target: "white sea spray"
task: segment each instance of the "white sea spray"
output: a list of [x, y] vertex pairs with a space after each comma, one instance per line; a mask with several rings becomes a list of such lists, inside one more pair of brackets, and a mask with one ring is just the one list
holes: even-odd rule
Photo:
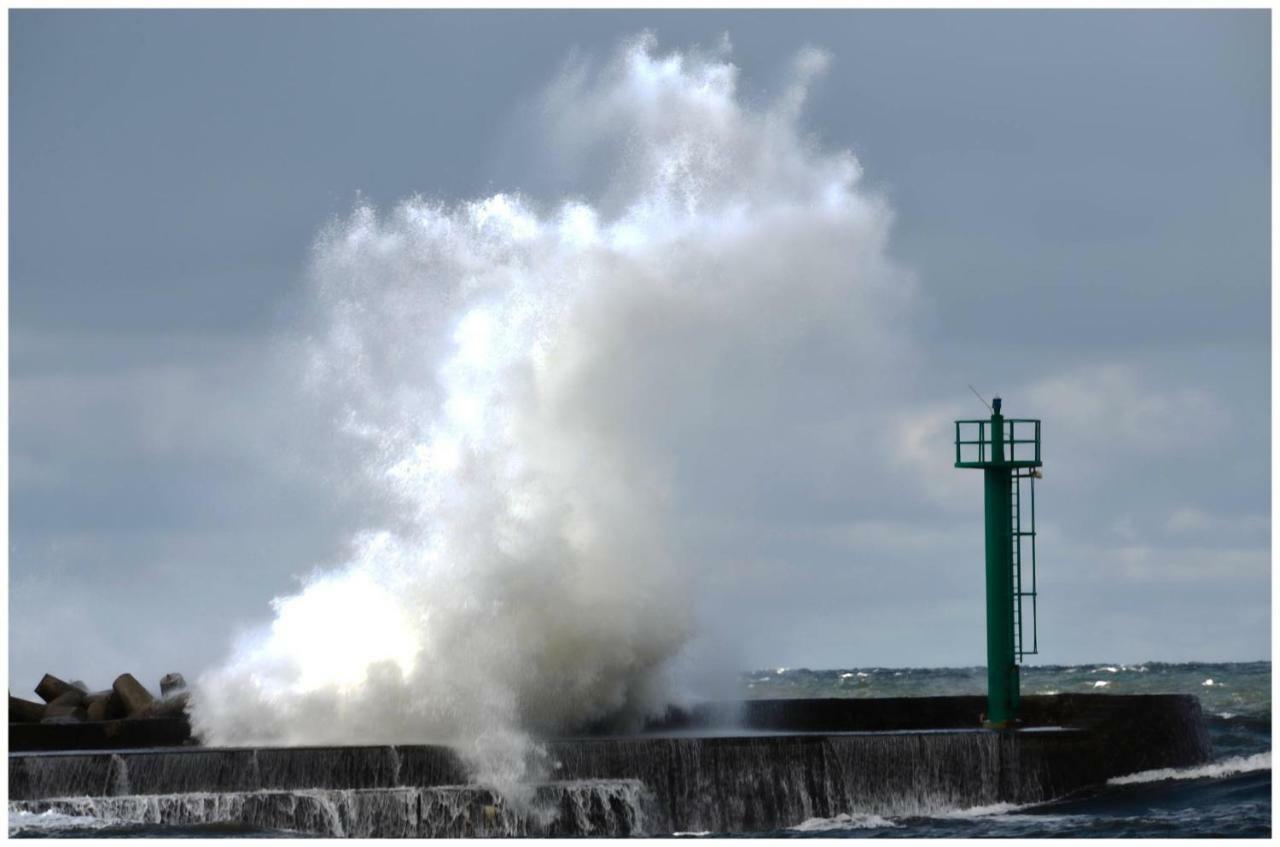
[[696, 499], [674, 472], [684, 455], [746, 421], [767, 420], [788, 402], [787, 387], [812, 376], [814, 348], [838, 360], [845, 386], [874, 386], [909, 350], [895, 324], [911, 305], [913, 285], [885, 256], [890, 213], [859, 186], [860, 168], [850, 152], [820, 150], [798, 124], [808, 85], [827, 60], [814, 50], [799, 53], [790, 85], [770, 105], [747, 107], [737, 92], [737, 70], [723, 53], [662, 53], [648, 35], [626, 43], [603, 68], [572, 67], [544, 95], [546, 141], [566, 157], [598, 163], [600, 195], [545, 203], [509, 192], [451, 205], [416, 196], [385, 212], [363, 205], [319, 238], [311, 278], [317, 325], [311, 345], [310, 387], [340, 411], [340, 426], [361, 448], [362, 461], [351, 473], [374, 481], [386, 501], [377, 521], [353, 540], [350, 561], [315, 574], [298, 593], [273, 600], [275, 619], [194, 686], [193, 726], [209, 744], [449, 743], [461, 750], [481, 781], [510, 789], [541, 771], [537, 736], [604, 718], [636, 721], [672, 697], [669, 667], [696, 630], [688, 576], [700, 565], [685, 555], [672, 520], [673, 503]]

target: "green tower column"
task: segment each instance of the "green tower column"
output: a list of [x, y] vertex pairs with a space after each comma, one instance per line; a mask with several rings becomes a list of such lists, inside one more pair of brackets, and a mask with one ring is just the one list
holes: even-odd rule
[[[1041, 464], [1039, 419], [1006, 419], [1001, 413], [1001, 398], [993, 398], [990, 418], [955, 421], [955, 468], [982, 469], [984, 476], [985, 578], [987, 641], [988, 695], [986, 725], [995, 728], [1014, 726], [1020, 706], [1020, 662], [1025, 655], [1037, 653], [1035, 565], [1035, 513], [1032, 483]], [[1030, 650], [1025, 649], [1025, 601], [1030, 600]], [[1022, 511], [1022, 476], [1030, 478], [1026, 483], [1030, 498], [1029, 514]], [[1023, 582], [1022, 566], [1028, 551], [1031, 568], [1029, 586]]]
[[1012, 467], [1005, 465], [1004, 418], [1000, 413], [1001, 399], [994, 398], [991, 419], [991, 464], [984, 468], [986, 572], [988, 700], [987, 725], [994, 727], [1008, 726], [1015, 720], [1019, 699], [1018, 670], [1015, 662], [1012, 569]]

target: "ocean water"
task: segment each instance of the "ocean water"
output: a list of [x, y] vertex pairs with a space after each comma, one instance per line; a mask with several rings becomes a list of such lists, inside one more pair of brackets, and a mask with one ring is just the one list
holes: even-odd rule
[[[1214, 748], [1214, 762], [1198, 768], [1149, 772], [1120, 777], [1089, 793], [1029, 807], [996, 806], [958, 811], [928, 818], [886, 818], [855, 813], [801, 822], [794, 828], [768, 834], [777, 837], [961, 837], [965, 838], [1104, 837], [1270, 837], [1271, 831], [1271, 662], [1227, 663], [1167, 663], [1154, 661], [1131, 665], [1104, 662], [1069, 666], [1023, 666], [1022, 693], [1043, 694], [1078, 692], [1127, 694], [1188, 692], [1201, 700]], [[821, 670], [779, 668], [750, 673], [744, 682], [747, 697], [873, 697], [984, 694], [985, 667], [928, 669], [876, 668]]]
[[[1135, 665], [1101, 663], [1072, 666], [1023, 667], [1024, 694], [1079, 692], [1116, 693], [1192, 693], [1201, 699], [1215, 751], [1213, 762], [1199, 767], [1124, 775], [1085, 793], [1033, 806], [1002, 805], [941, 811], [927, 817], [884, 817], [852, 810], [830, 818], [799, 821], [786, 830], [751, 834], [776, 837], [1267, 837], [1271, 834], [1271, 675], [1270, 662], [1198, 664], [1149, 662]], [[981, 694], [986, 684], [983, 667], [926, 669], [896, 668], [860, 668], [821, 670], [776, 668], [743, 674], [743, 697], [873, 697]], [[163, 826], [49, 812], [34, 814], [10, 809], [9, 833], [21, 837], [295, 837], [300, 834], [230, 824]], [[681, 836], [717, 836], [701, 832]]]

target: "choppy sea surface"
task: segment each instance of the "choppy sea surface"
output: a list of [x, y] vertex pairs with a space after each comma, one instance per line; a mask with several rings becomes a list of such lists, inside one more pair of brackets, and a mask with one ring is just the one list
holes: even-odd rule
[[[884, 817], [850, 811], [832, 818], [801, 821], [784, 831], [753, 833], [775, 837], [968, 837], [1270, 837], [1271, 829], [1271, 663], [1172, 663], [1149, 662], [1132, 665], [1101, 663], [1070, 666], [1023, 666], [1023, 694], [1082, 693], [1189, 693], [1200, 697], [1216, 754], [1212, 762], [1198, 767], [1124, 775], [1086, 793], [1034, 806], [1003, 805], [953, 810], [928, 817]], [[979, 694], [985, 692], [985, 669], [977, 668], [858, 668], [823, 670], [777, 668], [743, 675], [744, 697], [874, 697]], [[16, 813], [10, 815], [9, 834], [30, 837], [295, 837], [299, 834], [223, 825], [185, 826], [131, 825], [88, 817]], [[680, 833], [693, 837], [718, 833]]]

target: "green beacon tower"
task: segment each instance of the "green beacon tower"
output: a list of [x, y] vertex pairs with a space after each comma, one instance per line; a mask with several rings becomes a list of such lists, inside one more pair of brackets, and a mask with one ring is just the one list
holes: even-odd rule
[[1041, 476], [1040, 420], [1005, 418], [1001, 413], [1001, 398], [995, 397], [990, 419], [955, 421], [955, 467], [983, 469], [984, 474], [988, 704], [986, 726], [993, 728], [1013, 728], [1020, 705], [1019, 666], [1025, 656], [1037, 653], [1036, 607], [1035, 508], [1034, 481]]

